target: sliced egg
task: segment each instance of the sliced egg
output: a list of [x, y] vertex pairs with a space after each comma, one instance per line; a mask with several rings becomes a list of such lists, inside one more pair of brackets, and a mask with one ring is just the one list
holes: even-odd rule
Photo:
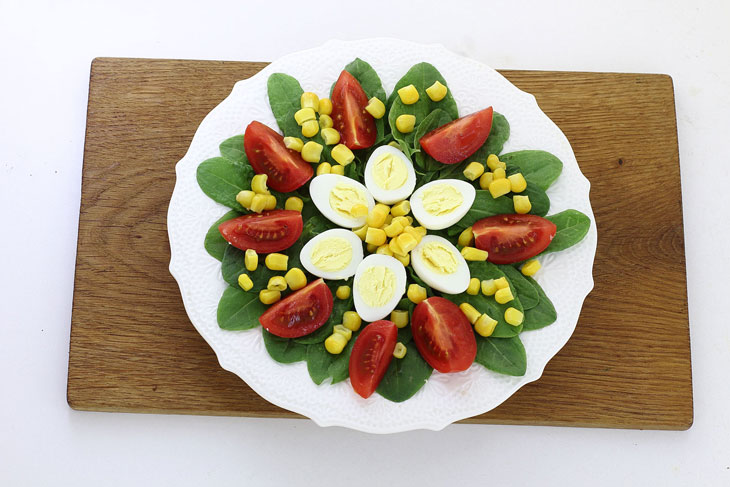
[[364, 321], [371, 322], [385, 318], [394, 310], [406, 291], [406, 273], [403, 264], [393, 257], [379, 254], [371, 254], [364, 258], [357, 268], [354, 279], [353, 294], [355, 308], [358, 314]]
[[322, 174], [311, 180], [309, 191], [313, 202], [320, 212], [331, 221], [340, 226], [350, 228], [362, 227], [366, 222], [367, 214], [359, 216], [353, 215], [353, 208], [360, 205], [365, 205], [368, 213], [374, 207], [375, 203], [373, 197], [364, 185], [348, 177], [334, 174]]
[[458, 294], [463, 292], [467, 289], [470, 279], [470, 273], [467, 263], [456, 247], [445, 238], [434, 235], [425, 235], [421, 241], [411, 252], [411, 264], [418, 277], [432, 288], [447, 294]]
[[401, 151], [391, 146], [385, 145], [378, 148], [370, 155], [364, 171], [365, 184], [376, 201], [386, 204], [393, 204], [408, 198], [414, 190], [416, 182], [416, 174], [411, 160]]
[[466, 214], [473, 204], [476, 194], [474, 186], [464, 181], [453, 179], [441, 179], [426, 184], [414, 192], [410, 199], [411, 211], [419, 224], [430, 230], [440, 230], [454, 225]]
[[305, 269], [312, 274], [319, 277], [332, 280], [346, 279], [354, 275], [358, 266], [363, 259], [363, 253], [362, 242], [358, 236], [351, 231], [343, 229], [331, 229], [317, 235], [305, 244], [300, 253], [300, 260]]

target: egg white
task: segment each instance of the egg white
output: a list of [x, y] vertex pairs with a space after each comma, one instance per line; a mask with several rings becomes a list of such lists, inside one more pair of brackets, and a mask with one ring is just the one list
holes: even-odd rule
[[[420, 242], [411, 252], [411, 265], [419, 278], [432, 288], [447, 294], [458, 294], [463, 292], [467, 289], [470, 279], [470, 272], [466, 261], [455, 246], [445, 238], [434, 235], [425, 235]], [[455, 272], [451, 274], [443, 274], [432, 271], [425, 262], [422, 254], [425, 246], [431, 242], [440, 242], [452, 252], [457, 261], [457, 268]]]
[[357, 228], [365, 225], [367, 216], [363, 216], [358, 218], [351, 218], [340, 214], [331, 207], [329, 201], [331, 192], [337, 184], [342, 183], [356, 187], [364, 193], [369, 212], [375, 206], [375, 202], [369, 190], [362, 184], [354, 179], [339, 175], [333, 174], [323, 174], [312, 179], [309, 190], [313, 202], [317, 208], [324, 216], [337, 225], [348, 228]]
[[[300, 260], [304, 268], [313, 275], [326, 279], [333, 280], [346, 279], [354, 275], [358, 266], [363, 259], [363, 253], [362, 242], [360, 238], [350, 230], [340, 229], [331, 229], [317, 235], [307, 242], [302, 249], [300, 253]], [[350, 262], [344, 269], [336, 271], [325, 271], [315, 266], [311, 259], [311, 254], [316, 245], [324, 239], [330, 238], [341, 238], [345, 240], [349, 243], [352, 250], [352, 258]]]
[[[411, 210], [415, 219], [419, 222], [419, 224], [430, 230], [440, 230], [451, 226], [458, 222], [470, 209], [474, 201], [476, 195], [476, 191], [473, 185], [464, 181], [453, 179], [439, 179], [426, 184], [414, 192], [410, 199]], [[423, 195], [426, 190], [435, 185], [440, 185], [443, 184], [448, 184], [452, 186], [461, 193], [463, 200], [461, 205], [449, 213], [442, 215], [434, 215], [427, 212], [423, 205]]]
[[[358, 314], [364, 321], [369, 322], [377, 321], [386, 317], [394, 310], [405, 293], [406, 289], [406, 272], [403, 264], [393, 257], [377, 254], [371, 254], [364, 258], [357, 268], [355, 275], [353, 289], [353, 295], [355, 308]], [[376, 308], [370, 306], [365, 303], [360, 293], [358, 285], [359, 280], [365, 270], [374, 266], [384, 266], [391, 270], [394, 274], [396, 279], [394, 296], [384, 305]]]
[[[384, 145], [373, 151], [368, 160], [364, 172], [364, 179], [366, 187], [368, 188], [376, 201], [386, 204], [393, 204], [408, 198], [412, 193], [416, 184], [416, 174], [411, 160], [401, 151], [392, 146]], [[383, 154], [391, 154], [399, 159], [405, 164], [407, 172], [407, 178], [405, 183], [399, 188], [392, 190], [386, 190], [376, 184], [373, 174], [373, 170], [375, 163]]]

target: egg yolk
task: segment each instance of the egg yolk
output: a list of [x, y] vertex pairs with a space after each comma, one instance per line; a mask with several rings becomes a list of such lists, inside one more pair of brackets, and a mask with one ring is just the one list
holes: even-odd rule
[[353, 250], [347, 239], [335, 237], [333, 238], [326, 238], [322, 239], [314, 246], [310, 256], [312, 264], [319, 269], [323, 271], [339, 271], [345, 269], [352, 262]]
[[441, 274], [452, 274], [457, 270], [458, 262], [452, 251], [441, 242], [430, 242], [423, 247], [421, 254], [422, 259], [426, 266], [432, 271]]
[[362, 191], [356, 187], [343, 183], [339, 183], [330, 190], [329, 201], [331, 208], [339, 214], [349, 218], [355, 218], [352, 214], [352, 207], [359, 204], [367, 206], [367, 201]]
[[392, 154], [387, 153], [380, 156], [374, 163], [372, 169], [372, 174], [374, 182], [382, 189], [387, 190], [394, 190], [400, 188], [406, 183], [408, 176], [408, 172], [405, 164], [402, 159]]
[[395, 295], [396, 277], [392, 270], [384, 266], [373, 266], [368, 268], [362, 273], [357, 282], [358, 290], [361, 297], [365, 304], [373, 308], [381, 307], [387, 304]]
[[430, 214], [437, 216], [441, 216], [452, 212], [462, 205], [464, 200], [463, 195], [455, 187], [448, 184], [438, 184], [430, 187], [423, 192], [422, 203], [425, 210]]

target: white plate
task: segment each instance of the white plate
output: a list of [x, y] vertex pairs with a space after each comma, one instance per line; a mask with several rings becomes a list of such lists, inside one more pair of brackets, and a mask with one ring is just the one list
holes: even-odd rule
[[[320, 47], [286, 56], [272, 63], [253, 77], [236, 83], [230, 95], [205, 117], [195, 134], [188, 152], [176, 167], [177, 180], [168, 211], [168, 228], [171, 250], [170, 271], [178, 282], [187, 313], [194, 326], [215, 351], [222, 367], [238, 375], [261, 396], [272, 403], [310, 418], [322, 426], [337, 425], [372, 433], [390, 433], [418, 429], [439, 430], [453, 422], [489, 411], [507, 399], [522, 386], [539, 378], [546, 364], [565, 344], [574, 330], [585, 297], [593, 287], [592, 268], [597, 242], [596, 226], [589, 200], [589, 182], [582, 174], [568, 141], [561, 131], [539, 108], [533, 96], [518, 89], [497, 72], [483, 64], [455, 54], [438, 45], [422, 45], [394, 39], [370, 39], [355, 42], [330, 41]], [[370, 63], [380, 76], [387, 93], [414, 63], [425, 61], [434, 64], [448, 82], [461, 114], [467, 114], [490, 105], [508, 119], [512, 132], [503, 152], [524, 149], [542, 149], [554, 154], [565, 163], [562, 175], [549, 191], [552, 214], [572, 207], [591, 217], [591, 228], [585, 240], [571, 249], [544, 257], [538, 280], [558, 311], [558, 321], [544, 329], [520, 334], [527, 353], [527, 372], [522, 378], [492, 373], [476, 363], [465, 372], [454, 374], [434, 373], [423, 388], [412, 398], [402, 403], [393, 403], [376, 394], [366, 400], [354, 393], [348, 381], [333, 385], [316, 385], [310, 380], [305, 362], [287, 365], [277, 363], [266, 353], [260, 329], [232, 332], [220, 329], [216, 320], [217, 304], [226, 286], [221, 276], [220, 262], [208, 255], [203, 246], [204, 237], [210, 225], [228, 210], [204, 195], [196, 183], [196, 167], [205, 159], [219, 155], [219, 143], [229, 137], [242, 133], [249, 122], [256, 120], [275, 128], [276, 122], [268, 104], [266, 87], [268, 75], [282, 71], [297, 78], [305, 90], [325, 95], [346, 64], [358, 57]]]

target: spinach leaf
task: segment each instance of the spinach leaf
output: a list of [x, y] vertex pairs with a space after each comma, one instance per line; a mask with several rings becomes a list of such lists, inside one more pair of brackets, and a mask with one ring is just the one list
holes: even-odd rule
[[506, 275], [510, 282], [515, 288], [516, 292], [525, 311], [533, 308], [537, 306], [540, 300], [539, 294], [537, 290], [533, 285], [533, 281], [526, 276], [525, 276], [517, 269], [510, 265], [498, 265], [499, 269]]
[[312, 380], [315, 384], [319, 385], [330, 376], [329, 372], [329, 368], [337, 356], [329, 353], [325, 348], [323, 343], [309, 344], [306, 349], [306, 358], [308, 371]]
[[[342, 319], [345, 312], [354, 309], [352, 292], [348, 299], [342, 300], [335, 296], [333, 304], [333, 309], [327, 321], [322, 326], [312, 333], [308, 335], [293, 339], [301, 344], [315, 344], [324, 342], [333, 332], [334, 325], [342, 324]], [[352, 287], [353, 280], [351, 278], [346, 281], [339, 280], [335, 281], [327, 280], [325, 281], [334, 295], [337, 288], [341, 285], [347, 285]]]
[[253, 169], [248, 165], [241, 165], [223, 157], [215, 157], [204, 161], [198, 166], [196, 175], [199, 186], [205, 194], [215, 201], [243, 213], [249, 212], [236, 201], [236, 196], [241, 190], [250, 189], [250, 181], [254, 174]]
[[353, 332], [353, 335], [348, 343], [341, 353], [334, 358], [328, 369], [328, 373], [332, 378], [332, 385], [345, 380], [349, 377], [349, 361], [352, 349], [356, 340], [356, 338], [360, 331], [356, 332]]
[[506, 196], [501, 196], [495, 199], [488, 190], [477, 190], [474, 202], [468, 212], [454, 225], [448, 229], [448, 235], [452, 236], [457, 235], [480, 219], [496, 215], [514, 213], [514, 208], [512, 200]]
[[409, 319], [409, 323], [407, 326], [398, 329], [398, 336], [397, 341], [402, 343], [406, 345], [412, 341], [413, 337], [412, 330], [410, 322], [410, 317]]
[[[345, 66], [345, 70], [357, 79], [369, 99], [375, 97], [379, 98], [384, 103], [386, 103], [387, 97], [380, 78], [370, 64], [357, 57], [354, 61]], [[386, 118], [375, 119], [377, 132], [376, 145], [385, 139], [385, 122]]]
[[259, 300], [258, 293], [254, 292], [246, 292], [237, 286], [229, 286], [224, 292], [218, 305], [217, 312], [217, 320], [220, 327], [227, 330], [244, 330], [253, 328], [259, 325], [259, 317], [266, 310], [266, 306]]
[[429, 173], [441, 169], [444, 165], [423, 151], [420, 146], [420, 139], [427, 133], [452, 121], [448, 113], [441, 109], [436, 109], [426, 116], [415, 131], [414, 141], [415, 161], [415, 167], [421, 177], [421, 173]]
[[221, 268], [223, 279], [231, 286], [238, 287], [238, 279], [239, 275], [244, 273], [248, 274], [253, 283], [253, 288], [246, 293], [256, 294], [261, 290], [266, 288], [269, 279], [278, 273], [269, 269], [265, 266], [263, 256], [259, 256], [259, 263], [257, 269], [252, 272], [247, 271], [244, 260], [245, 252], [229, 244], [224, 251]]
[[204, 242], [204, 246], [207, 252], [213, 257], [220, 261], [222, 261], [226, 248], [230, 245], [219, 232], [218, 227], [221, 223], [237, 217], [241, 215], [238, 211], [232, 210], [225, 214], [213, 224], [211, 226], [206, 234]]
[[537, 292], [539, 297], [539, 301], [538, 305], [530, 309], [525, 310], [523, 325], [523, 330], [534, 330], [542, 328], [555, 322], [557, 318], [557, 314], [553, 305], [539, 284], [533, 279], [529, 277], [525, 277]]
[[249, 164], [244, 148], [244, 135], [236, 135], [225, 140], [218, 146], [223, 157], [230, 160], [245, 165]]
[[543, 254], [564, 250], [580, 242], [587, 234], [591, 224], [589, 217], [582, 213], [574, 209], [570, 209], [547, 217], [547, 219], [553, 222], [557, 227], [556, 234], [550, 244], [542, 253]]
[[488, 369], [498, 373], [513, 376], [522, 376], [525, 374], [527, 365], [525, 349], [519, 337], [503, 338], [483, 337], [477, 336], [477, 353], [475, 361]]
[[555, 156], [550, 153], [539, 150], [523, 150], [500, 155], [500, 160], [506, 163], [509, 169], [510, 165], [518, 166], [524, 177], [531, 180], [543, 190], [547, 190], [560, 175], [564, 164]]
[[262, 328], [263, 337], [266, 350], [273, 359], [278, 362], [287, 364], [305, 360], [308, 346], [297, 343], [290, 339], [282, 338], [272, 334]]
[[417, 391], [421, 389], [431, 375], [433, 370], [431, 366], [422, 358], [415, 346], [410, 346], [405, 356], [401, 359], [393, 358], [382, 380], [376, 390], [380, 395], [389, 400], [395, 402], [402, 402], [413, 396]]

